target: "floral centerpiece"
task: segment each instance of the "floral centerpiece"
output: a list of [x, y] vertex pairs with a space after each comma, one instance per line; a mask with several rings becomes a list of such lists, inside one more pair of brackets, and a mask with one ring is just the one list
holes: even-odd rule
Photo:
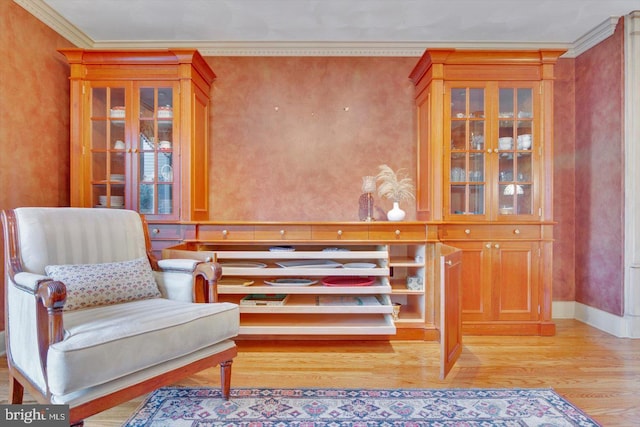
[[378, 195], [393, 201], [393, 209], [387, 213], [387, 218], [392, 221], [398, 221], [404, 219], [406, 213], [399, 207], [399, 203], [406, 200], [415, 199], [414, 195], [415, 187], [412, 180], [408, 176], [404, 175], [404, 170], [400, 169], [395, 173], [388, 165], [384, 164], [379, 166], [379, 172], [376, 177], [376, 181], [379, 183], [378, 188]]

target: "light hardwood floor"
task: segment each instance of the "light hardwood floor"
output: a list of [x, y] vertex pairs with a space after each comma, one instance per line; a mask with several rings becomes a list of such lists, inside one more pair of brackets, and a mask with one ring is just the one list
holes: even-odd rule
[[[557, 324], [557, 334], [552, 337], [464, 337], [464, 350], [456, 366], [445, 380], [439, 381], [439, 352], [437, 343], [412, 341], [302, 342], [297, 341], [275, 342], [239, 341], [239, 353], [233, 365], [232, 387], [278, 387], [285, 388], [308, 387], [345, 388], [552, 388], [604, 426], [637, 426], [640, 422], [640, 340], [619, 339], [575, 320], [559, 320]], [[142, 397], [85, 420], [85, 427], [121, 426], [143, 401]], [[179, 383], [183, 385], [219, 386], [218, 368], [212, 368]], [[6, 358], [2, 357], [0, 371], [0, 396], [6, 403], [8, 390], [7, 383]], [[25, 401], [31, 400], [27, 394]]]

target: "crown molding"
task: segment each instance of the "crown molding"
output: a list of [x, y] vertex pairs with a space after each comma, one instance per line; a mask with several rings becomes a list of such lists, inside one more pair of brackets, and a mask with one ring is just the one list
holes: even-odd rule
[[157, 41], [104, 41], [96, 42], [50, 7], [42, 0], [12, 0], [79, 48], [91, 49], [153, 49], [186, 47], [198, 49], [203, 56], [357, 56], [420, 57], [426, 48], [487, 49], [507, 50], [514, 49], [558, 49], [567, 51], [562, 57], [571, 58], [579, 55], [612, 35], [620, 17], [612, 16], [574, 42], [568, 43], [508, 42], [356, 42], [230, 42], [190, 41], [161, 40]]
[[618, 22], [620, 17], [618, 16], [611, 16], [600, 24], [574, 42], [572, 47], [565, 55], [565, 57], [576, 57], [593, 47], [612, 35], [615, 31]]
[[78, 47], [85, 48], [92, 48], [94, 44], [93, 40], [63, 17], [42, 0], [14, 0], [15, 3], [19, 5], [59, 34]]
[[444, 42], [438, 43], [428, 42], [206, 42], [190, 41], [186, 42], [166, 41], [138, 42], [106, 41], [95, 43], [92, 47], [103, 49], [129, 49], [142, 48], [151, 49], [184, 47], [195, 48], [204, 56], [349, 56], [356, 57], [360, 56], [377, 57], [420, 57], [427, 48], [484, 49], [509, 50], [528, 49], [554, 49], [565, 50], [570, 47], [564, 43], [544, 43], [486, 42]]

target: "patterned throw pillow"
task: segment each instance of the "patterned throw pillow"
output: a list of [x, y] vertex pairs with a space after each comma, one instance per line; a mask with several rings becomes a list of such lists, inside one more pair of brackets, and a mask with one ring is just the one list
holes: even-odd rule
[[136, 300], [160, 297], [161, 295], [155, 282], [149, 262], [145, 256], [131, 261], [94, 264], [49, 265], [45, 267], [46, 274], [54, 280], [63, 282], [67, 289], [67, 297], [64, 310], [74, 310], [96, 306], [116, 304]]

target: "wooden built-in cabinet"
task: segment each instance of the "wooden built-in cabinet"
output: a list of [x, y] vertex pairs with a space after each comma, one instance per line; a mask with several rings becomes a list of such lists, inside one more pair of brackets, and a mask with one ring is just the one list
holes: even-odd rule
[[462, 315], [464, 332], [475, 334], [552, 334], [556, 331], [551, 318], [551, 280], [553, 208], [552, 204], [553, 138], [553, 67], [562, 51], [552, 50], [522, 51], [485, 51], [442, 49], [428, 49], [409, 76], [415, 84], [418, 129], [417, 216], [437, 228], [439, 241], [462, 249]]
[[[222, 266], [222, 275], [216, 291], [218, 300], [240, 304], [239, 339], [406, 339], [437, 340], [441, 343], [440, 374], [443, 379], [455, 363], [462, 349], [461, 313], [462, 251], [438, 242], [436, 228], [417, 222], [345, 222], [236, 222], [232, 223], [200, 222], [188, 225], [195, 227], [195, 235], [181, 243], [163, 250], [163, 258], [186, 258], [218, 261]], [[333, 283], [342, 279], [367, 278], [372, 283], [364, 285], [344, 284], [329, 287], [325, 282]], [[264, 302], [264, 295], [277, 296], [285, 302], [277, 304]], [[261, 295], [259, 304], [246, 304], [242, 301], [253, 295]], [[401, 308], [394, 319], [394, 309], [397, 305]]]
[[[216, 260], [222, 264], [222, 280], [218, 288], [219, 300], [240, 303], [241, 320], [240, 333], [243, 337], [287, 336], [342, 337], [439, 339], [438, 319], [441, 295], [439, 285], [442, 276], [439, 258], [442, 245], [436, 241], [437, 236], [421, 222], [383, 223], [305, 223], [224, 223], [200, 222], [195, 225], [195, 237], [163, 251], [163, 258], [191, 258]], [[287, 294], [287, 302], [282, 305], [242, 305], [242, 299], [251, 294]], [[366, 286], [325, 286], [322, 280], [331, 277], [369, 277], [374, 283]], [[273, 285], [277, 280], [287, 278], [306, 279], [316, 283]], [[458, 293], [455, 300], [445, 303], [454, 309], [459, 306]], [[397, 319], [392, 318], [396, 303], [400, 308]], [[458, 290], [457, 282], [450, 286]]]
[[138, 211], [146, 216], [156, 233], [151, 233], [152, 238], [172, 232], [161, 221], [187, 221], [208, 219], [208, 146], [209, 94], [215, 74], [196, 50], [191, 49], [111, 51], [101, 50], [65, 49], [61, 51], [70, 63], [71, 111], [70, 201], [72, 206], [87, 207], [126, 208]]

